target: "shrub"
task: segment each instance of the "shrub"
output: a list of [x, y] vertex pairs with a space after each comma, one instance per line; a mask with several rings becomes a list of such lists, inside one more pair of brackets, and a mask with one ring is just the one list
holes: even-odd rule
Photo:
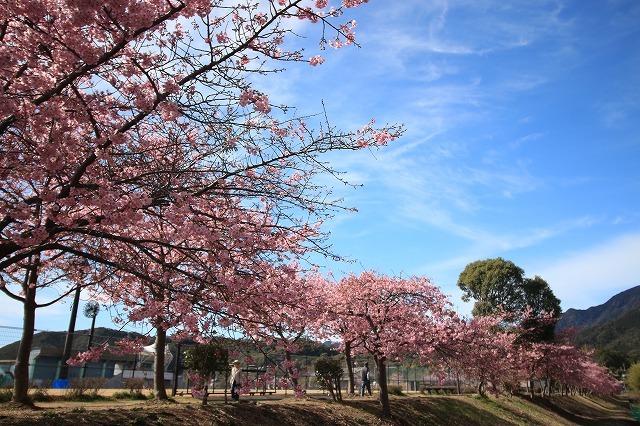
[[635, 363], [628, 369], [627, 373], [627, 377], [625, 381], [628, 387], [633, 390], [640, 390], [640, 363]]
[[36, 388], [31, 395], [32, 400], [36, 402], [49, 402], [54, 400], [53, 396], [49, 395], [48, 390], [48, 389], [44, 387], [39, 387], [41, 388]]
[[334, 401], [341, 401], [342, 397], [340, 383], [344, 372], [340, 361], [322, 355], [314, 364], [315, 372], [315, 376], [318, 383], [321, 386], [328, 389]]
[[389, 395], [404, 396], [403, 389], [403, 387], [398, 385], [389, 385], [388, 388], [388, 393]]
[[142, 390], [144, 386], [144, 380], [145, 379], [132, 377], [133, 378], [128, 378], [124, 380], [124, 387], [129, 390], [130, 393], [137, 393], [135, 392], [141, 393]]
[[[115, 392], [112, 396], [116, 399], [146, 400], [148, 397], [144, 395], [142, 391], [144, 387], [144, 379], [132, 377], [124, 380], [124, 387], [128, 390], [126, 391]], [[153, 395], [150, 396], [153, 397]]]
[[105, 387], [108, 381], [108, 379], [103, 377], [88, 377], [83, 379], [87, 382], [87, 388], [91, 389], [92, 392], [97, 394], [97, 393]]
[[193, 386], [192, 390], [202, 394], [202, 404], [206, 406], [208, 398], [208, 384], [211, 378], [215, 377], [215, 372], [225, 372], [229, 369], [228, 358], [228, 350], [215, 342], [211, 342], [206, 344], [196, 345], [187, 350], [184, 357], [184, 366], [196, 381]]
[[71, 399], [94, 400], [98, 398], [98, 392], [107, 384], [107, 379], [100, 377], [87, 377], [85, 378], [75, 378], [70, 381], [70, 388], [66, 391], [66, 396]]
[[7, 388], [2, 388], [4, 389], [0, 389], [0, 403], [8, 402], [11, 400], [12, 396], [12, 390]]
[[[148, 399], [148, 397], [144, 395], [142, 391], [140, 390], [136, 390], [134, 391], [124, 391], [116, 392], [113, 394], [113, 398], [116, 399], [123, 400], [121, 399], [140, 400], [144, 400]], [[152, 394], [151, 397], [153, 396]]]

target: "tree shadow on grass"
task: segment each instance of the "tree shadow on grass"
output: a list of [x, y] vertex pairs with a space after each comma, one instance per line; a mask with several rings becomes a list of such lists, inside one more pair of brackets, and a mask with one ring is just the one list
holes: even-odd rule
[[[494, 425], [518, 425], [490, 412], [480, 410], [475, 406], [464, 399], [453, 397], [434, 398], [430, 397], [395, 397], [391, 396], [390, 401], [392, 416], [391, 421], [398, 425], [415, 425], [436, 424], [440, 426], [450, 426], [467, 425], [471, 426]], [[377, 399], [348, 400], [343, 403], [380, 417], [380, 408]]]
[[445, 426], [462, 425], [514, 425], [519, 423], [512, 422], [488, 410], [481, 410], [466, 398], [455, 397], [447, 396], [448, 397], [424, 398], [416, 398], [416, 404], [412, 408], [411, 404], [405, 404], [397, 410], [398, 415], [407, 416], [412, 416], [414, 412], [418, 421], [410, 424], [436, 424]]
[[551, 397], [535, 397], [529, 400], [534, 404], [556, 414], [565, 419], [578, 425], [595, 426], [636, 425], [639, 423], [631, 418], [630, 409], [622, 405], [624, 401], [607, 399], [608, 404], [604, 404], [597, 399], [592, 399], [584, 398], [590, 401], [590, 404], [582, 402], [575, 397], [561, 396], [555, 396]]

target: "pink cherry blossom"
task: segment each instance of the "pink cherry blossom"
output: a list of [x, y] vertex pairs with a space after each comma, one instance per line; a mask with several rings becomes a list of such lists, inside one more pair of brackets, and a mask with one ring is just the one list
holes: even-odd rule
[[309, 61], [312, 66], [316, 66], [321, 64], [325, 62], [325, 59], [320, 56], [321, 55], [317, 55], [313, 57], [311, 57]]
[[[299, 17], [322, 39], [324, 29], [333, 28], [336, 44], [352, 44], [354, 23], [341, 23], [339, 14], [317, 13], [294, 1], [256, 2], [235, 7], [215, 1], [113, 0], [80, 3], [70, 0], [28, 0], [4, 4], [3, 17], [0, 115], [2, 194], [0, 198], [0, 266], [3, 292], [23, 302], [26, 339], [32, 333], [39, 289], [66, 276], [65, 294], [82, 285], [92, 297], [121, 306], [121, 321], [143, 321], [151, 325], [161, 346], [169, 329], [204, 342], [205, 328], [217, 324], [234, 326], [241, 315], [259, 317], [271, 334], [277, 326], [257, 314], [259, 303], [276, 302], [278, 307], [289, 304], [294, 295], [278, 287], [278, 278], [296, 276], [291, 265], [314, 249], [325, 255], [333, 254], [322, 242], [327, 232], [321, 228], [323, 218], [349, 207], [330, 199], [330, 188], [311, 183], [320, 153], [381, 146], [404, 131], [399, 125], [361, 131], [312, 129], [291, 113], [283, 124], [279, 112], [290, 108], [271, 104], [269, 94], [258, 90], [259, 80], [269, 75], [275, 62], [303, 61], [303, 47], [291, 36], [289, 18]], [[255, 306], [227, 302], [243, 290], [257, 292], [260, 284], [273, 290]], [[16, 400], [28, 399], [28, 359], [18, 365], [13, 395]], [[281, 333], [282, 345], [291, 348], [299, 330], [295, 326]], [[282, 325], [301, 318], [292, 309], [277, 314]], [[352, 8], [363, 2], [348, 2], [343, 6]], [[325, 164], [329, 177], [333, 174], [330, 164]], [[325, 1], [310, 4], [326, 8]], [[163, 397], [160, 383], [155, 395]]]

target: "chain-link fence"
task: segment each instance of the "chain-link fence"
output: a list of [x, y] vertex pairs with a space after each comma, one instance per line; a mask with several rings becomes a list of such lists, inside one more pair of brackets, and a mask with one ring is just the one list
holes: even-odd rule
[[[131, 354], [120, 354], [106, 351], [98, 361], [76, 366], [69, 366], [64, 378], [100, 377], [106, 379], [105, 389], [124, 389], [128, 378], [142, 379], [146, 388], [153, 388], [153, 347], [147, 347], [145, 351]], [[253, 384], [249, 392], [262, 394], [280, 392], [288, 392], [291, 388], [290, 371], [282, 366], [285, 356], [281, 353], [269, 353], [245, 347], [239, 356], [242, 361], [242, 378]], [[46, 387], [59, 382], [63, 368], [63, 352], [67, 339], [67, 332], [37, 331], [35, 335], [29, 359], [29, 376], [33, 387]], [[423, 391], [427, 389], [453, 387], [457, 378], [437, 376], [425, 367], [409, 367], [398, 364], [390, 364], [387, 368], [387, 383], [405, 391]], [[188, 391], [192, 385], [184, 368], [184, 354], [193, 345], [170, 343], [167, 347], [164, 379], [168, 389]], [[22, 330], [18, 328], [0, 326], [0, 375], [3, 386], [11, 382]], [[88, 330], [78, 331], [72, 335], [71, 355], [87, 350], [91, 346], [106, 344], [113, 345], [119, 339], [141, 337], [135, 333], [119, 332], [104, 328], [96, 328], [92, 336]], [[318, 357], [306, 355], [291, 355], [295, 363], [293, 370], [299, 386], [304, 390], [321, 389], [316, 381], [314, 365]], [[228, 389], [228, 374], [218, 374], [210, 384], [209, 391], [213, 393], [224, 392]], [[368, 358], [359, 355], [353, 359], [354, 385], [356, 394], [361, 386], [360, 368]], [[375, 363], [369, 361], [372, 390], [376, 391], [378, 373]], [[343, 391], [348, 392], [347, 366], [343, 365], [345, 373], [341, 386]], [[472, 384], [462, 382], [463, 386]]]
[[[15, 363], [15, 356], [10, 356], [13, 352], [7, 351], [5, 352], [1, 350], [11, 344], [19, 342], [21, 338], [22, 329], [14, 327], [10, 327], [0, 326], [0, 387], [4, 387], [10, 385], [13, 380], [13, 367]], [[16, 346], [16, 354], [17, 352], [17, 343]]]

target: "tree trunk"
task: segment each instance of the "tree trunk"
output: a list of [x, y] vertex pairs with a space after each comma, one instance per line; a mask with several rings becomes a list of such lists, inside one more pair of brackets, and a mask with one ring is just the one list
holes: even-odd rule
[[290, 379], [293, 385], [294, 389], [298, 389], [298, 380], [295, 374], [294, 373], [293, 368], [289, 366], [289, 361], [291, 361], [291, 352], [287, 350], [285, 352], [285, 359], [287, 362], [287, 370], [289, 374]]
[[333, 380], [335, 380], [334, 387], [335, 389], [336, 399], [338, 402], [342, 402], [341, 382], [341, 377], [337, 377]]
[[482, 378], [479, 380], [478, 389], [478, 394], [482, 397], [486, 396], [485, 395], [485, 380], [486, 379]]
[[382, 417], [391, 417], [391, 413], [390, 406], [387, 383], [387, 378], [386, 363], [385, 358], [374, 357], [374, 361], [375, 361], [378, 372], [379, 398], [381, 413]]
[[345, 356], [345, 360], [347, 365], [348, 383], [348, 394], [355, 394], [355, 386], [354, 371], [352, 363], [351, 350], [351, 341], [346, 341], [345, 344], [345, 350], [344, 348]]
[[333, 401], [337, 401], [337, 397], [333, 387], [333, 382], [331, 379], [327, 381], [327, 388], [331, 397]]
[[165, 384], [164, 375], [165, 354], [166, 338], [166, 330], [161, 326], [157, 326], [156, 329], [155, 352], [154, 359], [154, 397], [158, 400], [167, 400], [168, 398]]
[[535, 385], [533, 379], [531, 379], [527, 381], [527, 385], [529, 389], [530, 395], [530, 396], [533, 400], [535, 392]]
[[23, 304], [23, 326], [21, 338], [17, 354], [14, 375], [14, 383], [12, 401], [18, 403], [29, 405], [33, 405], [28, 393], [29, 389], [29, 360], [32, 347], [35, 325], [36, 301], [36, 286], [38, 277], [39, 259], [37, 258], [30, 266], [26, 273], [25, 280], [23, 284], [24, 299]]
[[[202, 405], [208, 405], [208, 384], [207, 382], [204, 386], [204, 393], [202, 399]], [[226, 394], [225, 396], [225, 404], [226, 402]]]
[[[224, 401], [226, 405], [228, 402], [228, 390], [231, 388], [229, 387], [231, 386], [227, 385], [225, 387], [224, 397]], [[226, 370], [225, 368], [225, 379], [224, 383], [226, 384], [230, 383], [229, 382], [229, 374], [230, 372], [228, 367]]]

